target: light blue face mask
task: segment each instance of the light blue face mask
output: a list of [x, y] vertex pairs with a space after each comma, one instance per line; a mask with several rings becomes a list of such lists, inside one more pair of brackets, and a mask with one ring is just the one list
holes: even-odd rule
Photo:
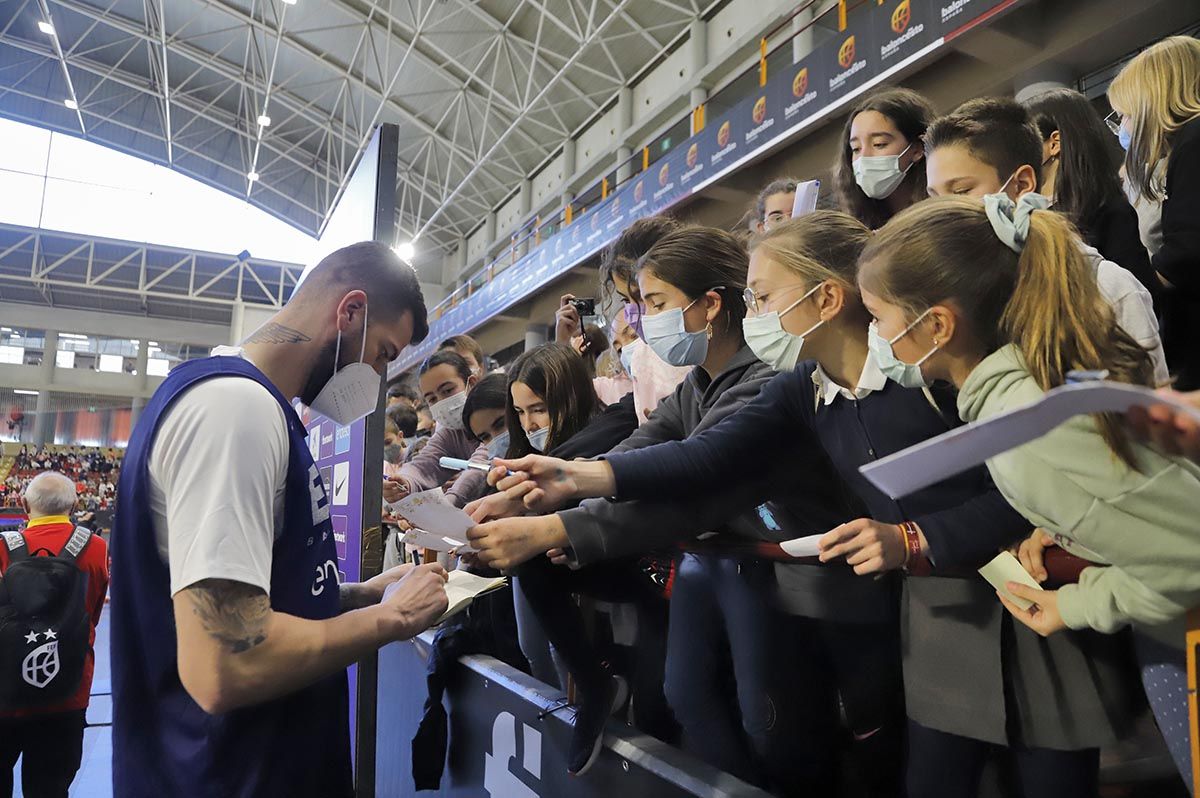
[[544, 452], [550, 431], [549, 427], [544, 427], [526, 435], [532, 449], [538, 452]]
[[628, 344], [624, 345], [620, 352], [619, 357], [623, 369], [626, 375], [633, 379], [634, 376], [632, 363], [633, 347], [636, 342], [631, 342]]
[[1117, 135], [1119, 143], [1124, 151], [1129, 151], [1131, 144], [1131, 133], [1124, 124], [1119, 127]]
[[928, 385], [920, 366], [941, 347], [937, 344], [914, 364], [905, 363], [895, 356], [892, 345], [903, 337], [917, 325], [930, 312], [927, 310], [921, 314], [899, 334], [890, 339], [885, 339], [879, 334], [874, 320], [869, 325], [868, 347], [880, 371], [889, 379], [906, 388], [922, 388]]
[[707, 327], [693, 333], [686, 330], [683, 314], [698, 302], [699, 298], [682, 309], [676, 308], [653, 315], [642, 316], [643, 333], [646, 342], [661, 359], [671, 365], [679, 367], [701, 365], [707, 356], [709, 333]]
[[510, 436], [507, 430], [493, 437], [486, 445], [489, 458], [503, 458], [507, 452], [510, 440]]

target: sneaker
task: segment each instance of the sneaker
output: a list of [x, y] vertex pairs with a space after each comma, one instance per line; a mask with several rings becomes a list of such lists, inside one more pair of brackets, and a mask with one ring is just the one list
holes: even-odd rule
[[580, 776], [586, 773], [598, 758], [602, 747], [604, 728], [610, 716], [624, 705], [628, 694], [627, 684], [622, 677], [613, 676], [607, 682], [602, 693], [581, 696], [580, 704], [576, 714], [568, 758], [568, 770], [571, 775]]

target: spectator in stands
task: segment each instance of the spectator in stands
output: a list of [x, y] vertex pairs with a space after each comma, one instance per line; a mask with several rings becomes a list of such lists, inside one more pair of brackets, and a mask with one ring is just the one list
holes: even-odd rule
[[[1091, 265], [1079, 249], [1073, 228], [1030, 195], [1015, 203], [1006, 195], [991, 195], [981, 205], [951, 198], [895, 218], [865, 252], [859, 278], [865, 301], [878, 322], [880, 336], [893, 340], [897, 363], [920, 362], [924, 380], [947, 380], [957, 389], [960, 414], [967, 422], [981, 420], [1037, 400], [1048, 390], [1066, 383], [1069, 369], [1106, 370], [1113, 381], [1148, 386], [1155, 382], [1151, 356], [1120, 327], [1091, 276]], [[1131, 623], [1147, 695], [1182, 776], [1191, 781], [1186, 662], [1184, 655], [1185, 613], [1200, 605], [1200, 538], [1194, 521], [1200, 513], [1200, 466], [1132, 441], [1116, 417], [1079, 415], [1032, 442], [990, 459], [987, 466], [1015, 508], [1078, 556], [1108, 566], [1085, 568], [1077, 583], [1044, 592], [1009, 583], [1011, 593], [1034, 604], [1027, 611], [1000, 597], [1016, 619], [1053, 641], [1065, 630], [1093, 629], [1113, 634]]]
[[421, 404], [421, 398], [419, 392], [411, 385], [406, 381], [401, 381], [389, 387], [387, 393], [387, 407], [389, 410], [396, 405], [401, 405], [409, 409], [414, 410]]
[[641, 318], [644, 310], [638, 290], [636, 278], [638, 260], [662, 237], [680, 227], [680, 223], [665, 216], [655, 216], [637, 220], [626, 227], [617, 240], [603, 252], [600, 267], [600, 281], [603, 290], [615, 295], [622, 303], [625, 319], [638, 337], [624, 346], [621, 352], [626, 352], [627, 370], [634, 382], [634, 404], [639, 423], [644, 423], [662, 398], [672, 393], [691, 371], [689, 367], [677, 367], [667, 364], [645, 344]]
[[479, 380], [463, 357], [450, 350], [438, 350], [421, 365], [419, 380], [421, 391], [437, 423], [437, 428], [427, 444], [402, 467], [398, 474], [387, 479], [384, 484], [384, 500], [392, 504], [405, 496], [432, 489], [454, 479], [454, 484], [446, 492], [447, 497], [459, 507], [481, 496], [487, 489], [485, 474], [474, 470], [460, 472], [440, 466], [441, 457], [482, 460], [487, 458], [486, 448], [479, 445], [472, 434], [465, 428], [462, 413], [468, 394]]
[[438, 347], [439, 351], [449, 350], [454, 352], [465, 359], [473, 375], [477, 378], [481, 378], [486, 372], [485, 368], [486, 358], [481, 347], [475, 339], [467, 335], [455, 335], [441, 343]]
[[402, 405], [394, 405], [386, 410], [387, 418], [396, 425], [396, 442], [403, 448], [407, 448], [417, 435], [418, 416], [416, 411], [401, 404]]
[[[980, 198], [989, 194], [1004, 192], [1013, 199], [1038, 190], [1041, 182], [1042, 141], [1025, 108], [1009, 98], [984, 98], [966, 102], [949, 115], [935, 120], [929, 127], [925, 140], [928, 164], [929, 192], [931, 196], [956, 194]], [[1101, 292], [1111, 304], [1121, 326], [1153, 355], [1157, 383], [1164, 384], [1169, 378], [1151, 295], [1130, 271], [1106, 259], [1096, 250], [1080, 241], [1091, 264]]]
[[404, 448], [403, 437], [391, 415], [384, 421], [384, 455], [383, 472], [385, 478], [398, 474], [403, 460]]
[[[86, 711], [90, 700], [94, 663], [95, 628], [100, 621], [109, 579], [107, 545], [100, 537], [93, 535], [76, 558], [75, 566], [87, 575], [85, 606], [89, 619], [88, 644], [81, 681], [71, 698], [54, 704], [0, 714], [0, 795], [11, 796], [13, 788], [13, 770], [18, 758], [22, 757], [22, 793], [31, 798], [42, 796], [65, 796], [81, 764]], [[22, 534], [28, 552], [60, 554], [76, 528], [69, 518], [77, 499], [73, 480], [58, 472], [43, 472], [34, 478], [24, 490], [22, 503], [30, 519]], [[9, 547], [0, 542], [0, 574], [6, 571], [9, 564]]]
[[1153, 45], [1128, 63], [1109, 86], [1108, 96], [1117, 117], [1118, 136], [1126, 152], [1124, 166], [1127, 179], [1141, 201], [1161, 204], [1161, 247], [1152, 256], [1151, 265], [1163, 285], [1159, 301], [1163, 319], [1163, 338], [1169, 364], [1175, 373], [1175, 388], [1188, 391], [1200, 388], [1200, 297], [1200, 269], [1200, 224], [1196, 211], [1200, 204], [1200, 41], [1190, 36], [1174, 36]]
[[1067, 216], [1076, 226], [1085, 242], [1099, 251], [1103, 256], [1131, 272], [1153, 296], [1161, 286], [1149, 265], [1149, 256], [1139, 237], [1137, 215], [1122, 189], [1115, 144], [1102, 118], [1084, 95], [1072, 89], [1055, 89], [1036, 96], [1025, 104], [1042, 140], [1041, 182], [1038, 191], [1054, 201], [1053, 209]]
[[909, 89], [891, 88], [872, 94], [859, 103], [846, 119], [840, 153], [833, 166], [835, 189], [840, 207], [872, 229], [880, 227], [895, 214], [926, 197], [925, 146], [921, 139], [937, 113], [927, 98]]
[[489, 374], [481, 380], [468, 395], [462, 411], [464, 425], [480, 445], [485, 446], [489, 457], [503, 457], [507, 454], [510, 439], [507, 430], [506, 416], [507, 378], [502, 374]]
[[767, 232], [791, 218], [798, 181], [792, 178], [781, 178], [773, 181], [761, 190], [756, 199], [755, 208], [755, 217], [753, 221], [753, 230], [759, 234]]
[[418, 420], [416, 434], [417, 438], [428, 437], [434, 432], [436, 425], [431, 411], [428, 404], [423, 401], [416, 409], [416, 412]]
[[616, 403], [633, 390], [633, 382], [626, 374], [619, 372], [614, 376], [599, 374], [599, 365], [602, 357], [612, 351], [607, 337], [601, 328], [593, 324], [589, 324], [583, 330], [582, 334], [571, 338], [570, 345], [582, 356], [591, 376], [598, 396], [604, 405]]

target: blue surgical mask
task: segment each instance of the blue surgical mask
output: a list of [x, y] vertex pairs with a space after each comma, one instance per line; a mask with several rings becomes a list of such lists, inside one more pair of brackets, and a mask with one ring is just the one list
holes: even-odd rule
[[493, 437], [486, 445], [489, 458], [503, 458], [508, 450], [510, 436], [507, 430]]
[[549, 427], [542, 427], [535, 431], [527, 434], [527, 438], [531, 447], [538, 452], [544, 452], [550, 431]]
[[633, 367], [632, 362], [633, 352], [633, 348], [636, 342], [631, 342], [628, 344], [624, 345], [619, 354], [619, 358], [625, 373], [632, 379], [633, 377]]
[[776, 371], [790, 371], [796, 366], [806, 337], [820, 327], [825, 321], [821, 320], [800, 335], [794, 335], [783, 329], [781, 320], [782, 316], [787, 314], [819, 290], [824, 283], [819, 283], [782, 312], [771, 311], [757, 316], [746, 316], [743, 321], [743, 330], [745, 342], [760, 361]]
[[1120, 145], [1124, 151], [1129, 151], [1131, 144], [1131, 133], [1125, 125], [1120, 125], [1117, 136]]
[[643, 331], [646, 342], [660, 358], [670, 365], [680, 367], [701, 365], [707, 356], [709, 333], [707, 328], [694, 332], [686, 331], [684, 313], [700, 300], [696, 299], [684, 309], [676, 308], [653, 315], [647, 315], [642, 318]]
[[878, 367], [887, 378], [906, 388], [920, 388], [928, 385], [920, 366], [941, 347], [936, 342], [933, 348], [914, 364], [905, 363], [895, 356], [892, 345], [915, 327], [930, 311], [928, 310], [921, 314], [899, 334], [890, 339], [883, 338], [878, 332], [875, 322], [870, 322], [869, 329], [868, 347]]

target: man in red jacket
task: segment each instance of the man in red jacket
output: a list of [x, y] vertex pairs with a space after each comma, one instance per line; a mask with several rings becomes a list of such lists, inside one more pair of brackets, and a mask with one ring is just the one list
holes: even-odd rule
[[[23, 754], [22, 771], [23, 794], [29, 798], [65, 798], [81, 762], [86, 710], [89, 702], [94, 666], [95, 631], [103, 609], [109, 578], [107, 544], [98, 536], [93, 536], [78, 556], [76, 564], [88, 577], [86, 604], [90, 617], [89, 647], [79, 688], [71, 698], [52, 705], [0, 714], [0, 796], [7, 796], [13, 791], [13, 769], [19, 756]], [[76, 503], [76, 488], [72, 480], [57, 472], [45, 472], [34, 478], [23, 492], [22, 502], [30, 519], [23, 533], [28, 551], [35, 555], [47, 551], [56, 555], [63, 549], [75, 528], [69, 517]], [[8, 568], [8, 549], [0, 544], [0, 576]]]

